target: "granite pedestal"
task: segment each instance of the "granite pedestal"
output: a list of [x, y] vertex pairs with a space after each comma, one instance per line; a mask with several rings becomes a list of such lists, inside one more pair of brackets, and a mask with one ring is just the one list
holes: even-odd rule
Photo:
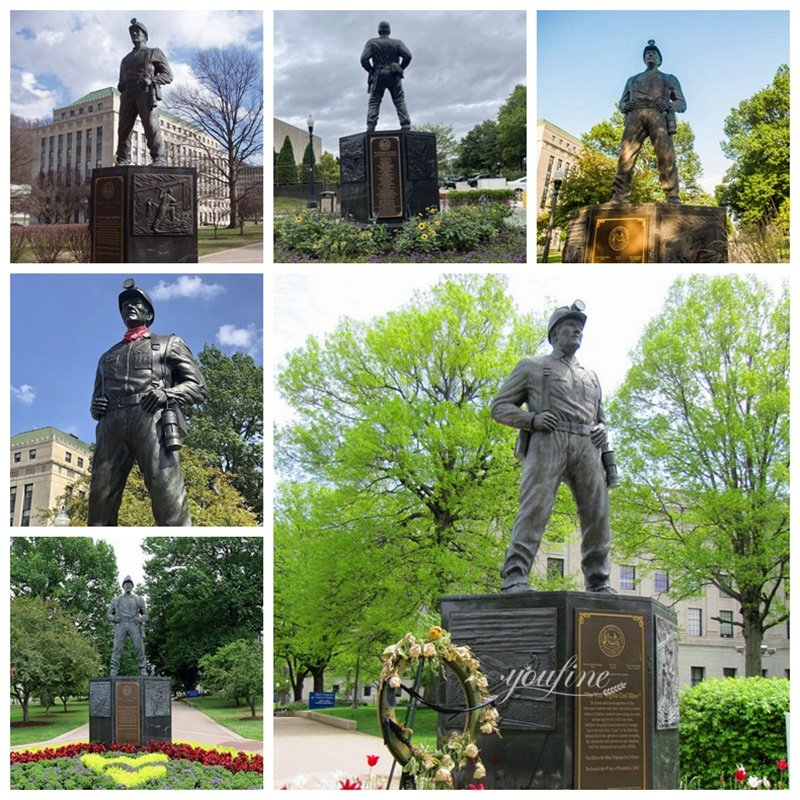
[[197, 174], [195, 169], [187, 167], [118, 166], [94, 169], [91, 179], [90, 213], [91, 261], [95, 263], [194, 263], [198, 261], [197, 236]]
[[435, 133], [401, 130], [360, 133], [340, 138], [340, 169], [339, 203], [342, 216], [360, 223], [378, 222], [388, 226], [398, 226], [431, 208], [439, 209], [437, 158]]
[[[486, 789], [678, 789], [679, 783], [677, 646], [676, 615], [653, 599], [581, 592], [522, 592], [506, 594], [444, 597], [440, 603], [442, 622], [456, 645], [470, 645], [480, 662], [500, 714], [500, 736], [479, 736], [478, 745], [488, 774], [481, 781]], [[463, 725], [463, 719], [440, 717], [445, 730]]]
[[107, 746], [112, 742], [139, 745], [153, 740], [171, 742], [171, 681], [169, 677], [118, 676], [114, 677], [94, 678], [89, 680], [90, 742], [99, 742]]
[[582, 208], [576, 218], [569, 223], [562, 259], [566, 263], [727, 263], [727, 222], [724, 208], [716, 207], [653, 203], [633, 205], [618, 203], [606, 203]]

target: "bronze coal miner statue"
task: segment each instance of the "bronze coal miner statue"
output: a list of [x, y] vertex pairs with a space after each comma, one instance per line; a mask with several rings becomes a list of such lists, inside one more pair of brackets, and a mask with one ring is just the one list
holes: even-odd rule
[[379, 36], [368, 40], [363, 49], [360, 61], [361, 65], [369, 73], [367, 90], [369, 94], [367, 121], [367, 131], [374, 131], [378, 120], [380, 107], [384, 93], [388, 88], [396, 109], [401, 129], [410, 129], [410, 119], [406, 106], [402, 82], [405, 68], [409, 65], [413, 56], [402, 40], [390, 38], [391, 29], [388, 22], [382, 21], [377, 28]]
[[633, 170], [643, 142], [649, 137], [652, 142], [657, 159], [660, 181], [668, 202], [677, 204], [679, 200], [678, 174], [672, 137], [676, 130], [675, 113], [683, 113], [687, 107], [679, 82], [675, 76], [660, 72], [658, 68], [662, 62], [662, 55], [652, 38], [642, 52], [646, 67], [645, 71], [628, 78], [619, 105], [620, 110], [625, 116], [624, 131], [617, 172], [614, 180], [612, 201], [626, 203], [629, 199]]
[[143, 598], [132, 593], [134, 584], [130, 576], [126, 576], [122, 582], [123, 594], [116, 597], [111, 603], [107, 612], [107, 618], [112, 622], [114, 630], [113, 649], [110, 664], [110, 676], [117, 676], [126, 638], [130, 637], [137, 665], [142, 676], [147, 674], [142, 628], [147, 619], [147, 611], [145, 602]]
[[158, 526], [191, 526], [187, 497], [179, 462], [180, 436], [186, 430], [182, 407], [203, 401], [206, 396], [205, 381], [185, 342], [177, 335], [156, 335], [149, 330], [155, 316], [152, 302], [145, 291], [127, 279], [118, 298], [118, 308], [127, 329], [122, 339], [101, 356], [98, 364], [91, 405], [91, 415], [98, 421], [89, 495], [88, 522], [89, 526], [116, 526], [124, 487], [134, 462], [138, 464], [151, 499], [153, 515]]
[[575, 498], [582, 534], [582, 566], [586, 591], [610, 593], [610, 533], [608, 487], [617, 485], [616, 464], [607, 443], [607, 433], [600, 385], [594, 372], [584, 369], [574, 357], [581, 344], [586, 316], [583, 302], [576, 300], [572, 305], [559, 308], [551, 315], [548, 325], [548, 338], [553, 352], [545, 356], [522, 358], [491, 403], [491, 414], [496, 421], [519, 430], [516, 453], [523, 461], [518, 514], [513, 525], [510, 543], [502, 570], [502, 592], [529, 591], [529, 575], [545, 529], [550, 517], [559, 484], [566, 482]]
[[118, 129], [117, 165], [129, 165], [131, 161], [131, 137], [137, 116], [141, 118], [153, 166], [166, 166], [166, 150], [161, 133], [157, 105], [161, 97], [161, 86], [171, 83], [173, 76], [166, 58], [160, 49], [146, 47], [149, 32], [143, 23], [133, 18], [128, 29], [134, 49], [121, 60], [118, 88], [121, 94]]

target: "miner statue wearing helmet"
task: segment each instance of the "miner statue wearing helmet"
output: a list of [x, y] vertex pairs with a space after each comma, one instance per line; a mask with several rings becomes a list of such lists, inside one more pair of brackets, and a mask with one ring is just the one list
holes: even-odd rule
[[660, 72], [658, 68], [662, 62], [662, 56], [654, 41], [650, 39], [643, 52], [646, 70], [628, 79], [619, 104], [620, 110], [625, 116], [623, 137], [616, 175], [614, 179], [612, 202], [628, 202], [634, 167], [643, 142], [649, 137], [655, 150], [661, 184], [669, 203], [679, 203], [678, 173], [672, 136], [676, 131], [675, 113], [685, 112], [687, 105], [676, 76]]
[[107, 617], [113, 625], [114, 631], [113, 649], [110, 664], [110, 673], [112, 677], [117, 675], [126, 638], [130, 638], [139, 670], [141, 675], [147, 675], [146, 661], [143, 642], [142, 627], [147, 618], [147, 611], [145, 602], [143, 598], [132, 593], [134, 583], [130, 576], [126, 576], [122, 582], [123, 594], [116, 597], [111, 603], [107, 612]]
[[402, 81], [405, 69], [412, 60], [411, 52], [401, 40], [389, 37], [391, 30], [388, 22], [382, 21], [377, 28], [379, 36], [368, 40], [363, 49], [360, 61], [363, 68], [369, 73], [367, 90], [369, 94], [367, 121], [367, 131], [374, 131], [378, 120], [380, 107], [384, 93], [388, 88], [396, 109], [401, 129], [409, 129], [411, 122], [406, 106]]
[[493, 420], [519, 430], [516, 454], [523, 461], [518, 514], [513, 525], [510, 543], [501, 572], [503, 580], [501, 592], [530, 591], [529, 575], [545, 529], [550, 517], [559, 485], [564, 481], [569, 486], [576, 502], [582, 535], [582, 567], [586, 591], [610, 593], [610, 535], [608, 487], [617, 485], [616, 467], [608, 444], [601, 389], [595, 373], [583, 368], [574, 357], [581, 344], [586, 315], [583, 302], [576, 300], [572, 305], [559, 308], [551, 315], [548, 325], [548, 339], [553, 349], [549, 355], [522, 358], [490, 404]]
[[138, 465], [150, 496], [154, 518], [158, 526], [191, 526], [184, 483], [179, 464], [180, 434], [186, 430], [182, 407], [204, 401], [207, 394], [204, 379], [185, 342], [176, 335], [156, 335], [149, 330], [155, 316], [153, 305], [147, 293], [128, 278], [118, 299], [119, 312], [127, 329], [122, 339], [99, 358], [91, 405], [91, 415], [98, 421], [89, 495], [88, 522], [89, 526], [116, 526], [124, 487], [133, 464]]
[[161, 86], [171, 83], [173, 76], [166, 58], [160, 49], [146, 47], [148, 32], [144, 24], [134, 18], [130, 22], [129, 33], [134, 49], [121, 60], [118, 89], [121, 94], [118, 129], [118, 143], [116, 157], [116, 165], [127, 165], [131, 163], [131, 137], [137, 116], [141, 118], [153, 166], [166, 166], [166, 150], [161, 133], [157, 105], [161, 97]]

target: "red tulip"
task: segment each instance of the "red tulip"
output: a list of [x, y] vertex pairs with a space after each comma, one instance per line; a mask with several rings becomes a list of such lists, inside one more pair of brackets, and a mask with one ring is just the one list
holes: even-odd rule
[[362, 785], [360, 779], [355, 779], [355, 781], [352, 781], [348, 778], [340, 782], [340, 790], [362, 790]]
[[484, 788], [483, 784], [473, 785], [474, 784], [469, 784], [468, 789], [471, 790], [484, 790]]
[[747, 777], [747, 773], [745, 769], [740, 765], [737, 769], [735, 773], [735, 779], [740, 783], [745, 781]]
[[367, 761], [369, 767], [374, 767], [378, 763], [379, 759], [379, 755], [366, 755]]
[[776, 762], [777, 769], [780, 771], [784, 771], [788, 769], [788, 761], [785, 759], [777, 759]]

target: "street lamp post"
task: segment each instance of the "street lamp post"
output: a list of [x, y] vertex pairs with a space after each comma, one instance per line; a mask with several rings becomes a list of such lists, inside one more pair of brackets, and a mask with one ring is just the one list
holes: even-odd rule
[[313, 146], [313, 133], [315, 121], [310, 113], [307, 119], [307, 124], [309, 135], [309, 149], [310, 153], [309, 176], [309, 200], [307, 204], [308, 209], [315, 209], [317, 205], [315, 197], [314, 155]]
[[546, 240], [544, 244], [542, 256], [542, 263], [548, 263], [550, 244], [554, 223], [555, 214], [558, 200], [558, 194], [564, 178], [564, 171], [559, 169], [555, 173], [553, 179], [553, 192]]

